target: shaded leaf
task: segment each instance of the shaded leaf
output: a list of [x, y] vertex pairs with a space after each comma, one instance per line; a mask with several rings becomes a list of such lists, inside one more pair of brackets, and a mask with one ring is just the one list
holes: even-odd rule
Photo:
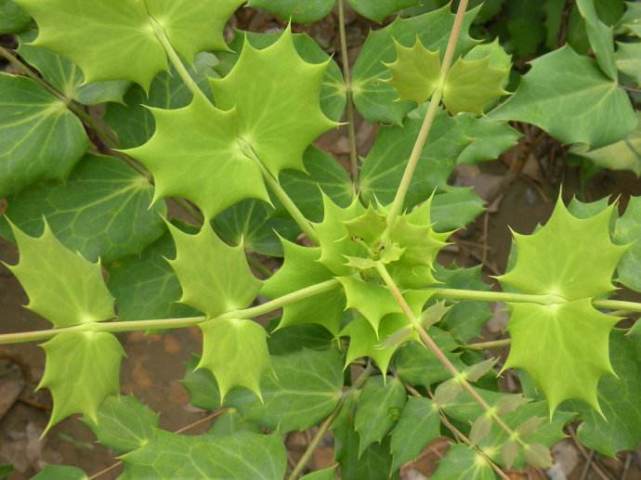
[[41, 471], [32, 478], [34, 480], [88, 480], [89, 477], [81, 469], [72, 466], [56, 465], [46, 465]]
[[394, 458], [391, 470], [396, 470], [406, 463], [416, 458], [429, 442], [440, 436], [440, 420], [439, 411], [428, 398], [410, 397], [407, 402], [396, 425], [391, 433], [391, 450]]
[[641, 198], [637, 197], [631, 197], [628, 204], [626, 211], [616, 223], [614, 234], [614, 239], [619, 243], [631, 245], [621, 260], [617, 268], [618, 281], [624, 285], [636, 291], [641, 291], [641, 277], [638, 275], [641, 268], [641, 239]]
[[494, 480], [496, 477], [488, 460], [473, 449], [463, 444], [455, 444], [450, 447], [445, 456], [440, 461], [437, 470], [431, 478], [434, 480]]

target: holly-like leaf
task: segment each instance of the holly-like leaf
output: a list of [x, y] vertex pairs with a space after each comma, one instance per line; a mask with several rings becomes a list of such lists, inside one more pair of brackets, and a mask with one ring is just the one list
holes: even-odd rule
[[210, 317], [247, 307], [255, 298], [261, 286], [261, 282], [253, 276], [242, 245], [232, 247], [223, 242], [215, 233], [207, 222], [195, 236], [185, 233], [175, 226], [168, 224], [176, 246], [176, 258], [169, 261], [179, 280], [182, 287], [182, 295], [180, 302], [198, 309]]
[[[397, 19], [387, 27], [371, 31], [354, 66], [352, 83], [355, 104], [360, 113], [369, 121], [374, 122], [378, 121], [400, 125], [405, 115], [416, 105], [412, 102], [406, 101], [398, 102], [398, 95], [393, 86], [388, 83], [389, 72], [385, 64], [395, 60], [395, 41], [406, 47], [414, 45], [418, 38], [424, 47], [431, 51], [444, 52], [453, 23], [454, 17], [448, 4], [441, 8], [424, 14], [404, 19]], [[478, 7], [466, 13], [457, 48], [457, 56], [467, 51], [475, 42], [468, 34], [469, 26], [478, 12]]]
[[[190, 63], [197, 52], [205, 50], [226, 49], [222, 31], [227, 20], [243, 0], [207, 0], [195, 3], [187, 0], [150, 0], [143, 2], [124, 0], [116, 3], [104, 0], [90, 4], [63, 0], [17, 0], [18, 4], [34, 17], [38, 24], [39, 34], [33, 45], [46, 47], [67, 57], [81, 68], [87, 82], [124, 79], [133, 81], [147, 89], [153, 78], [157, 73], [167, 68], [167, 60], [161, 37], [165, 37], [172, 47]], [[58, 27], [65, 24], [64, 30]]]
[[[292, 292], [296, 290], [332, 279], [334, 274], [319, 262], [320, 248], [308, 248], [283, 240], [284, 264], [277, 272], [264, 283], [261, 293], [269, 298], [276, 298]], [[282, 317], [278, 328], [282, 328], [292, 325], [314, 323], [321, 325], [335, 335], [339, 332], [345, 304], [345, 296], [339, 287], [331, 291], [302, 300], [284, 307]]]
[[463, 57], [456, 61], [448, 73], [443, 89], [443, 103], [452, 114], [463, 112], [471, 112], [479, 115], [483, 113], [490, 107], [502, 96], [508, 93], [505, 89], [511, 68], [511, 58], [499, 44], [498, 39], [491, 43], [475, 46]]
[[95, 421], [87, 418], [87, 423], [101, 444], [118, 452], [123, 453], [143, 447], [146, 443], [152, 439], [158, 426], [158, 415], [148, 407], [133, 396], [109, 396], [100, 406]]
[[[391, 203], [399, 184], [422, 122], [422, 111], [420, 109], [408, 116], [402, 127], [394, 126], [381, 128], [373, 146], [363, 163], [360, 178], [360, 190], [365, 198], [371, 201], [375, 199], [384, 204]], [[409, 208], [427, 200], [437, 187], [445, 186], [455, 167], [459, 156], [470, 141], [457, 126], [456, 121], [444, 112], [440, 112], [435, 119], [428, 142], [421, 155], [406, 198], [405, 208]]]
[[[341, 119], [346, 103], [346, 90], [341, 70], [336, 63], [314, 39], [305, 33], [296, 33], [292, 35], [296, 50], [303, 60], [310, 63], [327, 65], [321, 84], [320, 104], [323, 112], [330, 118], [337, 121]], [[222, 75], [227, 75], [240, 56], [238, 52], [242, 51], [244, 43], [249, 42], [256, 48], [262, 49], [268, 47], [278, 40], [279, 32], [258, 33], [254, 32], [238, 31], [229, 46], [236, 52], [222, 52], [218, 54], [220, 61], [215, 67], [216, 71]], [[304, 9], [321, 0], [284, 0], [302, 3]], [[278, 3], [270, 0], [270, 6]]]
[[2, 94], [0, 101], [0, 196], [15, 193], [33, 182], [46, 179], [63, 179], [85, 152], [89, 143], [82, 124], [79, 119], [68, 110], [64, 102], [42, 88], [34, 80], [0, 73], [0, 90]]
[[264, 328], [259, 324], [251, 320], [235, 319], [213, 319], [200, 324], [203, 335], [203, 353], [197, 368], [205, 368], [213, 373], [217, 382], [222, 401], [233, 387], [245, 387], [261, 398], [260, 382], [263, 375], [270, 366], [270, 360]]
[[401, 309], [389, 290], [383, 286], [371, 282], [367, 282], [355, 276], [338, 278], [343, 287], [347, 301], [346, 308], [351, 308], [356, 310], [363, 315], [370, 325], [376, 336], [379, 336], [379, 325], [383, 317], [392, 313], [402, 313]]
[[41, 471], [32, 478], [34, 480], [88, 480], [89, 477], [80, 468], [63, 465], [46, 465]]
[[[506, 274], [499, 277], [502, 286], [525, 293], [547, 295], [559, 300], [547, 305], [516, 303], [510, 305], [512, 312], [508, 327], [513, 340], [505, 368], [523, 368], [532, 376], [547, 397], [552, 412], [566, 399], [582, 399], [598, 411], [597, 386], [601, 375], [612, 372], [609, 356], [608, 336], [619, 318], [599, 312], [592, 305], [592, 298], [605, 295], [613, 290], [612, 276], [627, 247], [614, 244], [610, 238], [609, 228], [613, 206], [587, 219], [573, 217], [560, 200], [547, 224], [530, 236], [515, 234], [517, 257], [514, 267]], [[596, 248], [600, 254], [585, 263], [585, 258]], [[581, 331], [581, 339], [577, 342], [576, 331]], [[589, 245], [579, 239], [591, 238]]]
[[390, 71], [391, 75], [389, 82], [396, 90], [400, 100], [409, 100], [419, 104], [428, 100], [439, 85], [441, 64], [439, 52], [426, 49], [417, 36], [416, 43], [411, 47], [406, 47], [395, 40], [396, 57], [395, 61], [386, 65]]
[[580, 441], [586, 446], [608, 456], [614, 457], [619, 451], [636, 449], [641, 443], [641, 415], [637, 406], [637, 401], [641, 393], [641, 343], [638, 336], [630, 335], [626, 336], [622, 332], [616, 331], [611, 335], [610, 344], [613, 367], [618, 377], [608, 376], [600, 382], [598, 392], [599, 402], [602, 407], [603, 417], [598, 413], [577, 403], [576, 407], [583, 420], [577, 431]]
[[400, 418], [391, 433], [391, 449], [393, 456], [392, 470], [396, 470], [406, 463], [417, 457], [428, 443], [440, 436], [440, 419], [439, 412], [430, 399], [424, 398], [410, 397], [402, 410]]
[[347, 366], [357, 359], [363, 357], [371, 357], [375, 362], [384, 377], [387, 373], [388, 367], [392, 357], [401, 344], [410, 339], [418, 339], [416, 333], [410, 327], [410, 323], [404, 315], [387, 315], [380, 324], [377, 335], [368, 321], [362, 315], [356, 315], [354, 319], [347, 324], [338, 336], [346, 336], [350, 338], [345, 364]]
[[617, 242], [630, 245], [630, 247], [621, 260], [617, 268], [618, 281], [629, 288], [641, 292], [641, 280], [639, 273], [641, 266], [641, 237], [641, 197], [631, 197], [625, 212], [617, 221], [614, 232], [614, 237]]
[[58, 334], [42, 345], [46, 355], [45, 371], [38, 388], [48, 388], [53, 398], [53, 406], [47, 430], [66, 417], [75, 413], [81, 413], [94, 422], [97, 421], [98, 408], [105, 398], [119, 393], [119, 373], [124, 351], [117, 338], [112, 333], [84, 331], [86, 332], [66, 332]]
[[395, 378], [391, 378], [386, 381], [380, 377], [372, 377], [367, 380], [358, 400], [354, 422], [355, 429], [359, 434], [359, 456], [363, 453], [370, 444], [380, 442], [386, 434], [398, 420], [407, 400], [407, 395], [401, 382]]
[[[33, 236], [41, 231], [44, 216], [53, 232], [60, 241], [69, 248], [77, 251], [90, 260], [101, 258], [104, 262], [110, 262], [123, 256], [137, 254], [163, 234], [165, 228], [162, 218], [165, 214], [165, 204], [159, 203], [150, 209], [153, 188], [145, 178], [118, 158], [87, 155], [79, 163], [64, 183], [50, 182], [32, 186], [9, 198], [6, 214], [9, 219], [27, 233]], [[10, 229], [5, 225], [0, 225], [0, 231], [4, 235], [10, 234]]]
[[0, 32], [7, 34], [18, 33], [26, 29], [31, 24], [31, 17], [12, 0], [0, 0]]
[[[572, 48], [566, 46], [538, 58], [532, 62], [532, 68], [522, 79], [516, 92], [509, 100], [493, 111], [490, 117], [497, 119], [527, 122], [538, 126], [565, 144], [582, 143], [596, 148], [621, 140], [637, 125], [637, 118], [626, 93], [613, 81], [604, 76], [592, 60], [576, 53]], [[571, 117], [573, 122], [565, 121]]]
[[18, 246], [20, 257], [19, 263], [8, 267], [20, 282], [29, 298], [29, 302], [26, 307], [47, 319], [56, 327], [66, 327], [80, 324], [104, 321], [114, 317], [114, 301], [103, 280], [100, 263], [92, 263], [62, 245], [45, 221], [43, 233], [38, 237], [31, 237], [12, 225], [13, 234]]
[[[154, 175], [156, 182], [156, 198], [168, 196], [181, 196], [193, 201], [203, 212], [207, 219], [213, 218], [219, 212], [245, 198], [254, 198], [270, 202], [262, 177], [264, 168], [277, 178], [280, 171], [287, 168], [303, 170], [303, 152], [317, 136], [335, 126], [321, 111], [319, 104], [321, 82], [327, 65], [306, 63], [296, 51], [291, 32], [288, 28], [275, 43], [261, 50], [246, 42], [237, 62], [225, 79], [211, 79], [217, 107], [212, 105], [199, 94], [188, 107], [171, 111], [153, 110], [157, 131], [149, 142], [128, 152], [148, 167]], [[178, 130], [189, 133], [189, 141], [173, 134]], [[190, 171], [190, 175], [175, 175], [177, 164], [185, 171]], [[297, 76], [287, 74], [296, 70]]]
[[496, 478], [489, 461], [483, 455], [466, 445], [462, 444], [454, 444], [449, 449], [446, 454], [439, 462], [438, 468], [431, 478], [434, 480], [495, 480]]
[[292, 21], [298, 23], [313, 23], [325, 17], [331, 12], [336, 0], [249, 0], [248, 6], [266, 10], [285, 21]]
[[284, 478], [287, 466], [287, 455], [282, 440], [277, 436], [270, 436], [243, 431], [230, 435], [221, 436], [207, 435], [196, 436], [190, 435], [181, 435], [158, 429], [154, 438], [142, 447], [126, 454], [121, 457], [125, 467], [124, 471], [120, 478], [124, 480], [137, 480], [143, 478], [152, 478], [160, 480], [172, 480], [180, 478], [206, 478], [212, 480], [241, 479], [271, 480]]
[[469, 224], [485, 210], [484, 202], [472, 188], [454, 187], [449, 187], [444, 191], [433, 196], [431, 204], [431, 218], [433, 227], [436, 232], [450, 232], [464, 227]]
[[636, 113], [639, 121], [636, 129], [631, 132], [623, 139], [615, 143], [591, 150], [586, 151], [585, 148], [577, 147], [572, 149], [572, 152], [592, 160], [597, 166], [614, 170], [629, 170], [633, 172], [638, 176], [641, 176], [641, 114]]
[[615, 53], [616, 68], [623, 73], [631, 78], [637, 85], [641, 85], [641, 42], [625, 43], [621, 42], [617, 42], [617, 50]]
[[579, 12], [585, 21], [586, 31], [590, 45], [595, 54], [597, 62], [604, 73], [612, 80], [617, 81], [617, 70], [615, 62], [613, 35], [613, 28], [603, 23], [600, 19], [595, 6], [595, 0], [577, 0], [576, 4]]
[[225, 405], [238, 409], [245, 420], [257, 423], [266, 428], [280, 432], [301, 431], [311, 427], [330, 414], [336, 406], [342, 395], [343, 377], [343, 368], [341, 355], [334, 349], [320, 351], [303, 349], [293, 353], [271, 357], [273, 373], [265, 375], [261, 384], [262, 402], [249, 392], [240, 390], [230, 393]]

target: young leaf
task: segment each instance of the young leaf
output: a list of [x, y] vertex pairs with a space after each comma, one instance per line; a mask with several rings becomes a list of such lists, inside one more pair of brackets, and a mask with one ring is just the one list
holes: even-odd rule
[[[333, 275], [324, 265], [319, 262], [320, 248], [308, 248], [283, 240], [283, 247], [285, 260], [283, 266], [271, 277], [264, 283], [261, 293], [269, 298], [275, 298], [292, 292], [296, 290], [332, 279]], [[336, 289], [283, 307], [283, 314], [278, 329], [298, 324], [315, 323], [321, 325], [335, 335], [339, 332], [345, 306], [345, 297], [341, 288]]]
[[409, 100], [419, 104], [428, 100], [439, 85], [441, 64], [439, 52], [426, 49], [417, 36], [416, 43], [411, 47], [406, 47], [395, 40], [396, 58], [393, 63], [386, 64], [392, 76], [388, 81], [397, 91], [400, 100]]
[[[145, 178], [119, 159], [101, 156], [87, 155], [77, 165], [68, 179], [63, 183], [46, 183], [32, 186], [9, 198], [6, 213], [7, 217], [29, 235], [36, 235], [41, 229], [43, 216], [58, 239], [69, 248], [77, 251], [90, 260], [94, 261], [100, 258], [107, 263], [127, 255], [137, 254], [163, 234], [165, 229], [162, 217], [167, 212], [163, 201], [150, 208], [153, 188]], [[0, 225], [0, 231], [10, 233], [10, 229], [4, 228]]]
[[242, 244], [234, 247], [225, 244], [216, 234], [207, 222], [196, 235], [187, 234], [171, 224], [167, 224], [176, 244], [176, 258], [169, 261], [180, 282], [183, 292], [180, 302], [198, 309], [210, 317], [247, 307], [255, 298], [261, 286], [261, 282], [252, 275]]
[[263, 375], [270, 366], [270, 360], [264, 328], [259, 324], [251, 320], [231, 319], [213, 319], [200, 324], [203, 335], [203, 353], [200, 361], [196, 368], [205, 368], [214, 374], [219, 388], [221, 401], [224, 401], [227, 394], [231, 389], [238, 386], [247, 388], [261, 398], [260, 382]]
[[637, 176], [641, 176], [641, 114], [637, 113], [639, 123], [636, 128], [620, 141], [595, 149], [586, 151], [585, 148], [577, 147], [572, 149], [572, 153], [576, 153], [593, 161], [597, 166], [614, 170], [628, 170], [634, 172]]
[[125, 467], [124, 471], [120, 478], [124, 480], [137, 480], [143, 478], [151, 478], [162, 480], [205, 478], [212, 480], [241, 479], [270, 480], [284, 478], [287, 467], [287, 455], [282, 440], [277, 436], [270, 436], [249, 432], [240, 432], [225, 436], [203, 435], [199, 436], [183, 435], [158, 430], [154, 438], [142, 447], [126, 454], [121, 457]]
[[53, 406], [47, 430], [66, 417], [75, 413], [81, 413], [93, 421], [97, 421], [98, 408], [105, 398], [119, 393], [119, 373], [124, 351], [117, 338], [112, 333], [87, 331], [85, 332], [67, 332], [58, 334], [42, 345], [46, 355], [45, 371], [38, 388], [48, 388], [53, 398]]
[[625, 212], [617, 221], [614, 232], [614, 237], [617, 242], [630, 245], [630, 247], [621, 260], [617, 268], [618, 281], [629, 288], [641, 292], [641, 277], [639, 274], [641, 267], [641, 239], [641, 197], [631, 197]]
[[391, 449], [393, 456], [392, 470], [397, 470], [404, 464], [416, 458], [427, 444], [440, 436], [440, 420], [439, 411], [428, 398], [410, 397], [407, 402], [396, 425], [391, 433]]
[[225, 405], [238, 409], [245, 420], [257, 423], [263, 427], [283, 433], [294, 431], [301, 431], [311, 427], [329, 415], [336, 406], [342, 395], [343, 380], [343, 364], [341, 356], [335, 349], [317, 351], [304, 348], [290, 354], [271, 357], [273, 373], [265, 375], [261, 384], [262, 402], [247, 391], [239, 390], [231, 393]]
[[440, 461], [437, 470], [431, 478], [434, 480], [495, 480], [496, 477], [488, 460], [478, 452], [464, 444], [453, 444], [446, 454]]
[[81, 469], [72, 466], [58, 465], [46, 465], [41, 471], [32, 478], [34, 480], [87, 480], [90, 478]]
[[86, 151], [89, 143], [82, 124], [78, 118], [68, 110], [64, 102], [38, 85], [31, 79], [0, 73], [0, 90], [3, 94], [0, 103], [0, 197], [15, 193], [33, 182], [46, 179], [63, 179]]
[[[34, 17], [38, 24], [39, 34], [34, 45], [47, 47], [67, 57], [82, 69], [87, 82], [127, 79], [135, 82], [147, 89], [154, 76], [167, 67], [166, 53], [158, 35], [164, 35], [175, 50], [190, 63], [197, 52], [204, 50], [226, 49], [223, 32], [226, 21], [243, 1], [239, 0], [207, 0], [196, 3], [185, 0], [149, 0], [145, 2], [126, 0], [115, 2], [104, 0], [90, 4], [63, 0], [17, 0], [18, 4]], [[64, 29], [58, 28], [61, 24], [66, 25]], [[138, 58], [135, 63], [130, 58]]]
[[585, 21], [587, 34], [591, 47], [595, 54], [597, 62], [604, 73], [611, 79], [617, 81], [617, 69], [615, 63], [613, 35], [613, 28], [603, 23], [599, 18], [595, 5], [595, 0], [577, 0], [576, 4], [579, 12]]
[[354, 276], [338, 278], [343, 287], [347, 301], [346, 308], [353, 308], [363, 315], [367, 320], [376, 336], [379, 337], [379, 325], [383, 317], [392, 313], [401, 313], [401, 309], [389, 290], [382, 286], [369, 282], [364, 281]]
[[[306, 63], [295, 50], [291, 31], [287, 29], [275, 43], [259, 51], [247, 41], [237, 62], [225, 79], [211, 79], [217, 107], [213, 106], [200, 95], [187, 107], [174, 111], [153, 110], [157, 126], [155, 134], [149, 142], [128, 152], [148, 167], [154, 175], [156, 182], [156, 198], [168, 196], [181, 196], [193, 201], [209, 220], [226, 208], [245, 198], [254, 198], [270, 202], [262, 177], [264, 168], [276, 178], [282, 169], [303, 169], [303, 153], [310, 143], [321, 134], [335, 126], [322, 112], [319, 104], [321, 81], [327, 65]], [[176, 165], [180, 165], [190, 175], [175, 175]], [[174, 134], [177, 130], [190, 133], [188, 139]], [[297, 71], [297, 76], [287, 75], [289, 71]], [[255, 89], [255, 85], [262, 85], [260, 90]]]
[[142, 447], [153, 438], [158, 427], [158, 415], [148, 407], [132, 396], [109, 396], [101, 405], [94, 420], [87, 418], [87, 423], [102, 445], [121, 453], [137, 449]]
[[[532, 68], [523, 78], [515, 94], [506, 102], [492, 112], [490, 117], [495, 119], [521, 121], [537, 125], [565, 144], [584, 143], [595, 148], [621, 140], [637, 125], [637, 119], [626, 93], [613, 81], [604, 76], [591, 59], [577, 54], [572, 48], [566, 46], [538, 58], [532, 62]], [[565, 121], [571, 116], [572, 122]]]
[[[592, 306], [592, 297], [598, 297], [613, 291], [612, 276], [627, 247], [614, 244], [610, 238], [609, 228], [612, 212], [612, 206], [585, 220], [572, 216], [560, 200], [546, 225], [530, 236], [515, 235], [517, 258], [512, 270], [498, 278], [502, 285], [526, 293], [558, 296], [563, 302], [546, 305], [511, 303], [512, 313], [508, 328], [512, 337], [511, 349], [504, 368], [516, 367], [525, 369], [543, 390], [548, 400], [552, 413], [562, 401], [569, 399], [582, 399], [599, 411], [597, 385], [601, 376], [612, 371], [609, 356], [608, 339], [610, 332], [619, 318], [601, 313]], [[585, 259], [593, 249], [599, 250], [599, 256], [586, 263]], [[589, 247], [579, 239], [591, 238]], [[581, 339], [577, 342], [576, 331], [581, 331]]]
[[354, 428], [359, 434], [359, 457], [372, 443], [380, 442], [386, 434], [398, 420], [407, 399], [407, 395], [401, 382], [395, 378], [388, 379], [386, 382], [380, 377], [372, 377], [367, 380], [358, 400], [354, 422]]
[[499, 44], [498, 39], [491, 43], [475, 46], [466, 55], [455, 62], [448, 74], [443, 87], [443, 103], [452, 114], [463, 112], [468, 112], [481, 115], [502, 96], [508, 93], [505, 89], [511, 68], [511, 58]]
[[[366, 120], [373, 122], [378, 121], [400, 125], [405, 115], [416, 105], [412, 102], [406, 101], [398, 102], [398, 94], [387, 81], [389, 73], [385, 63], [393, 62], [395, 58], [394, 46], [396, 41], [406, 47], [415, 44], [417, 37], [427, 50], [444, 52], [453, 23], [454, 17], [448, 4], [436, 10], [410, 18], [402, 19], [398, 18], [391, 24], [384, 28], [371, 31], [354, 66], [352, 85], [356, 107]], [[466, 52], [475, 42], [468, 34], [469, 27], [478, 12], [478, 8], [466, 12], [457, 49], [457, 55]]]
[[20, 254], [19, 264], [8, 267], [20, 282], [29, 298], [29, 302], [26, 307], [47, 319], [56, 327], [65, 327], [108, 320], [114, 317], [114, 301], [103, 280], [100, 263], [92, 263], [63, 246], [54, 235], [45, 221], [43, 234], [39, 237], [31, 237], [12, 225], [13, 235], [16, 240]]
[[634, 449], [641, 443], [641, 415], [638, 408], [638, 400], [641, 395], [641, 369], [639, 361], [641, 357], [641, 342], [638, 336], [626, 335], [619, 331], [614, 331], [610, 339], [610, 350], [612, 354], [613, 367], [618, 377], [608, 376], [600, 382], [598, 392], [599, 402], [602, 407], [603, 416], [581, 404], [574, 405], [580, 414], [583, 421], [579, 427], [577, 433], [579, 440], [586, 446], [612, 458], [620, 451]]

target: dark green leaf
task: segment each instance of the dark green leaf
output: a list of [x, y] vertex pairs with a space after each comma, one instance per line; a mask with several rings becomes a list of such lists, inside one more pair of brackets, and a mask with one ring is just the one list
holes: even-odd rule
[[438, 410], [428, 398], [410, 397], [407, 402], [396, 425], [391, 433], [391, 450], [393, 454], [393, 461], [392, 470], [396, 470], [406, 463], [416, 458], [428, 443], [440, 436], [440, 418]]
[[7, 34], [18, 33], [26, 29], [31, 24], [31, 17], [20, 7], [12, 0], [0, 0], [0, 33]]

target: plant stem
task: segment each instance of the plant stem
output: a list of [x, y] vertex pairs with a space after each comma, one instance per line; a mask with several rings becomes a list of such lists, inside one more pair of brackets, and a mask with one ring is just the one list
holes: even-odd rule
[[460, 0], [441, 66], [440, 75], [440, 81], [430, 100], [427, 111], [416, 140], [388, 215], [388, 228], [392, 227], [403, 208], [405, 198], [411, 184], [412, 179], [426, 143], [436, 115], [438, 111], [439, 106], [443, 93], [443, 88], [447, 74], [451, 66], [461, 30], [468, 3], [468, 0]]
[[513, 439], [519, 443], [523, 448], [528, 448], [527, 444], [520, 439], [518, 435], [512, 428], [508, 426], [492, 407], [487, 403], [465, 378], [464, 376], [449, 359], [427, 332], [419, 320], [415, 315], [396, 284], [383, 264], [379, 262], [377, 265], [377, 271], [399, 305], [405, 315], [412, 324], [419, 335], [422, 342], [452, 376], [470, 396], [475, 402], [479, 404], [490, 418]]
[[[549, 305], [562, 304], [568, 302], [564, 298], [554, 295], [532, 294], [526, 294], [506, 292], [486, 291], [459, 289], [438, 288], [434, 290], [435, 296], [448, 299], [493, 302], [520, 303], [530, 303], [544, 305]], [[631, 312], [641, 312], [641, 303], [628, 301], [604, 299], [593, 300], [593, 305], [598, 308]]]
[[359, 172], [358, 155], [355, 128], [355, 117], [351, 71], [349, 61], [345, 20], [345, 11], [344, 0], [338, 0], [339, 33], [342, 68], [344, 80], [346, 88], [346, 103], [347, 125], [348, 136], [350, 148], [350, 162], [351, 176], [354, 183], [355, 189], [357, 189]]
[[154, 32], [164, 49], [171, 63], [187, 88], [191, 91], [194, 97], [199, 96], [204, 99], [209, 103], [210, 101], [191, 76], [169, 40], [162, 26], [150, 15], [151, 22]]
[[368, 365], [351, 387], [346, 391], [338, 402], [332, 413], [325, 420], [321, 425], [309, 444], [305, 451], [286, 480], [296, 480], [309, 462], [313, 453], [318, 446], [324, 435], [329, 429], [340, 413], [349, 395], [354, 391], [361, 388], [361, 387], [373, 371], [372, 365]]
[[[45, 340], [62, 333], [79, 332], [109, 332], [113, 333], [133, 331], [162, 330], [191, 327], [210, 319], [204, 316], [182, 318], [107, 322], [93, 322], [67, 327], [35, 331], [6, 334], [0, 335], [0, 345], [32, 342]], [[224, 313], [214, 319], [249, 319], [257, 317], [313, 296], [330, 291], [339, 285], [338, 280], [332, 279], [290, 293], [254, 307]]]
[[501, 339], [490, 341], [480, 342], [463, 345], [462, 348], [469, 350], [482, 350], [494, 348], [498, 348], [510, 345], [511, 339], [507, 338], [505, 339]]

